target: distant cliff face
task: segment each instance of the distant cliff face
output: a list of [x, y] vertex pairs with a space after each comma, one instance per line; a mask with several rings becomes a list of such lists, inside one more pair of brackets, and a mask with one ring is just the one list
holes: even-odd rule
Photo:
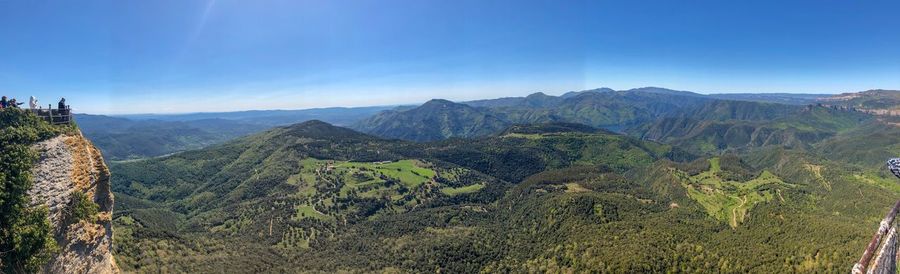
[[43, 272], [50, 273], [115, 273], [119, 272], [111, 252], [112, 248], [112, 233], [111, 220], [113, 205], [113, 196], [110, 190], [109, 171], [99, 151], [81, 135], [74, 136], [60, 136], [38, 143], [33, 146], [40, 154], [39, 160], [35, 164], [32, 170], [33, 185], [29, 192], [33, 207], [42, 204], [49, 208], [49, 218], [59, 250], [43, 268]]

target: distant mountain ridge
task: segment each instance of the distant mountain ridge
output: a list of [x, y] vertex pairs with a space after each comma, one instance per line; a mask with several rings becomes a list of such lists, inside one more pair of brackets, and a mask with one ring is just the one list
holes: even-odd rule
[[559, 96], [562, 98], [569, 98], [574, 97], [578, 95], [590, 92], [600, 93], [607, 92], [614, 92], [616, 91], [610, 88], [603, 87], [601, 88], [596, 89], [581, 91], [569, 91]]
[[[354, 129], [383, 137], [419, 141], [430, 141], [453, 137], [476, 137], [494, 134], [511, 125], [555, 122], [576, 123], [623, 132], [636, 132], [652, 123], [671, 118], [690, 117], [696, 121], [724, 121], [733, 120], [766, 121], [786, 116], [807, 106], [826, 102], [844, 102], [840, 98], [853, 98], [858, 101], [868, 98], [870, 108], [859, 107], [866, 112], [889, 114], [896, 112], [900, 116], [900, 107], [893, 109], [883, 109], [898, 104], [890, 91], [874, 91], [831, 97], [821, 94], [717, 94], [705, 95], [687, 91], [681, 91], [655, 87], [646, 87], [619, 91], [603, 88], [566, 93], [560, 96], [552, 96], [539, 92], [523, 97], [511, 97], [455, 103], [455, 108], [434, 108], [428, 103], [412, 109], [397, 109], [383, 112], [352, 125]], [[452, 123], [437, 123], [437, 117], [455, 117]], [[474, 108], [465, 110], [457, 104], [468, 105]], [[466, 125], [466, 127], [454, 126], [450, 124]]]
[[900, 116], [900, 90], [879, 90], [881, 89], [852, 93], [845, 93], [818, 99], [818, 102], [825, 105], [843, 107], [874, 114], [882, 116]]
[[440, 99], [433, 99], [418, 107], [403, 111], [386, 111], [357, 123], [352, 127], [358, 130], [386, 138], [420, 141], [430, 141], [456, 137], [467, 137], [484, 136], [494, 133], [507, 127], [509, 123], [497, 117], [485, 108], [479, 108]]
[[552, 96], [541, 93], [535, 93], [525, 97], [507, 98], [458, 103], [445, 100], [433, 100], [413, 109], [385, 111], [355, 124], [351, 128], [382, 137], [418, 141], [430, 141], [453, 137], [477, 137], [495, 134], [512, 125], [517, 124], [560, 122], [585, 124], [594, 127], [607, 127], [620, 128], [649, 121], [656, 117], [668, 115], [684, 107], [696, 106], [710, 100], [699, 94], [658, 88], [642, 88], [625, 91], [614, 91], [606, 88], [579, 92], [570, 92], [563, 96]]

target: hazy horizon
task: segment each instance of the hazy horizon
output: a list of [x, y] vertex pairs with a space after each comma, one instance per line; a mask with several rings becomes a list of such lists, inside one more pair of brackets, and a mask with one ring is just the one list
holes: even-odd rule
[[[255, 111], [297, 111], [323, 109], [344, 108], [366, 108], [412, 106], [416, 106], [434, 99], [443, 99], [455, 102], [461, 102], [487, 100], [505, 98], [525, 97], [531, 94], [538, 93], [543, 93], [552, 96], [560, 96], [569, 92], [576, 92], [606, 88], [610, 87], [601, 87], [582, 90], [572, 90], [560, 92], [553, 92], [537, 91], [498, 97], [473, 98], [453, 99], [441, 97], [437, 97], [424, 100], [404, 103], [371, 105], [354, 105], [350, 106], [346, 105], [327, 106], [303, 108], [272, 108], [244, 109], [217, 111], [203, 111], [199, 110], [195, 111], [177, 112], [155, 112], [133, 113], [100, 113], [82, 112], [75, 109], [75, 112], [79, 114], [115, 116], [125, 117], [130, 116], [158, 115], [162, 116], [169, 115], [181, 115], [211, 113], [246, 112]], [[813, 94], [832, 95], [841, 93], [825, 93], [803, 92], [728, 92], [724, 93], [706, 92], [699, 92], [687, 90], [673, 89], [671, 90], [692, 92], [704, 95], [731, 94]], [[624, 89], [612, 89], [618, 91], [623, 91], [641, 88], [661, 88], [670, 89], [665, 87], [644, 86]], [[868, 90], [878, 89], [873, 88]], [[44, 102], [43, 105], [48, 105]]]

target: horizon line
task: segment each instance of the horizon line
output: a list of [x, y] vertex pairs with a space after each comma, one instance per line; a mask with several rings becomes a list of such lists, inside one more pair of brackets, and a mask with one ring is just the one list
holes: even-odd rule
[[[291, 109], [287, 108], [263, 109], [240, 109], [220, 111], [199, 111], [177, 112], [157, 112], [121, 113], [97, 113], [83, 112], [74, 114], [87, 115], [98, 115], [119, 117], [136, 116], [170, 116], [185, 115], [206, 114], [229, 113], [261, 111], [305, 111], [331, 109], [376, 108], [382, 107], [385, 108], [422, 105], [425, 102], [415, 102], [413, 103], [405, 103], [374, 105], [350, 106], [345, 105], [341, 106], [327, 106]], [[608, 89], [619, 92], [650, 88], [655, 88], [683, 92], [688, 92], [706, 96], [732, 94], [777, 94], [800, 95], [835, 95], [851, 93], [856, 93], [869, 91], [884, 90], [890, 91], [895, 89], [873, 88], [860, 91], [850, 92], [829, 93], [817, 92], [746, 92], [697, 92], [693, 91], [653, 86], [646, 86], [642, 87], [618, 90], [607, 87], [602, 87], [577, 91], [565, 91], [559, 94], [549, 96], [559, 97], [572, 92], [584, 92], [602, 89]], [[509, 98], [523, 98], [529, 95], [540, 93], [547, 94], [546, 92], [536, 91], [524, 95], [473, 99], [455, 100], [443, 99], [458, 103]], [[428, 100], [429, 101], [443, 98], [433, 98]]]

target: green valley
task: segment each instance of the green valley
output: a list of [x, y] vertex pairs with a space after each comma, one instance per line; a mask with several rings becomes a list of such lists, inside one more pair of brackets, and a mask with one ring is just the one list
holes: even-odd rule
[[[711, 150], [643, 140], [630, 129], [628, 136], [580, 124], [557, 122], [512, 125], [492, 135], [470, 139], [454, 138], [430, 142], [387, 140], [315, 121], [284, 127], [209, 148], [146, 160], [113, 164], [119, 201], [116, 219], [117, 254], [124, 270], [142, 272], [170, 271], [183, 272], [335, 272], [555, 272], [771, 272], [846, 271], [886, 205], [899, 196], [884, 171], [819, 152], [843, 139], [861, 140], [862, 129], [877, 125], [862, 114], [809, 107], [791, 107], [784, 113], [809, 113], [803, 120], [738, 113], [773, 108], [767, 103], [740, 104], [733, 116], [700, 120], [758, 124], [766, 128], [825, 131], [816, 138], [803, 137], [736, 146], [713, 146]], [[665, 140], [691, 140], [695, 139], [670, 130]], [[728, 139], [741, 135], [725, 134], [725, 144], [742, 144]], [[722, 103], [709, 110], [735, 106]]]

